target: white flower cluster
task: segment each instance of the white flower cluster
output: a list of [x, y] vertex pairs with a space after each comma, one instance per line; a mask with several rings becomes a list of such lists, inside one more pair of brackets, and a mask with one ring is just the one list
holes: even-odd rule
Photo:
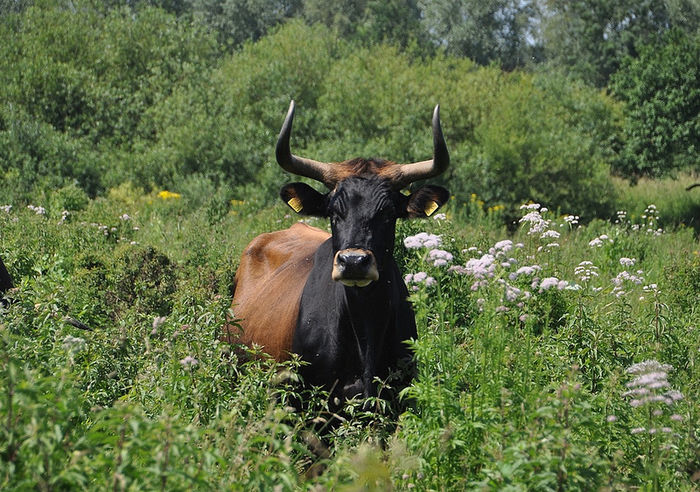
[[[660, 420], [664, 413], [664, 409], [669, 409], [677, 402], [683, 399], [683, 394], [676, 390], [672, 389], [668, 380], [668, 373], [674, 369], [670, 364], [662, 364], [655, 360], [646, 360], [635, 364], [626, 369], [627, 373], [632, 375], [633, 379], [625, 385], [629, 389], [622, 395], [631, 398], [629, 404], [634, 408], [651, 407], [645, 412], [646, 416], [650, 415], [657, 418], [656, 422], [649, 420], [650, 427], [636, 427], [629, 431], [633, 434], [647, 433], [652, 434], [673, 432], [670, 427]], [[683, 417], [677, 414], [673, 414], [669, 417], [671, 421], [681, 421]]]
[[[637, 270], [635, 275], [625, 270], [610, 280], [614, 286], [612, 292], [615, 296], [620, 297], [625, 294], [624, 285], [626, 283], [631, 284], [640, 285], [644, 282], [643, 271], [641, 270]], [[622, 257], [619, 262], [624, 265], [623, 260], [630, 260]], [[632, 265], [634, 264], [634, 260], [632, 260]]]
[[[561, 280], [556, 277], [546, 277], [539, 282], [539, 290], [540, 292], [552, 289], [563, 290], [569, 287], [569, 281]], [[535, 279], [532, 284], [533, 289], [537, 288], [538, 284], [537, 279]]]
[[404, 239], [404, 244], [406, 248], [411, 249], [427, 248], [431, 249], [436, 248], [441, 244], [442, 240], [439, 235], [431, 234], [425, 232], [421, 232], [413, 236], [409, 236]]
[[541, 208], [539, 204], [535, 203], [533, 204], [523, 205], [519, 208], [522, 209], [531, 210], [518, 221], [521, 223], [529, 223], [529, 229], [527, 233], [529, 235], [541, 235], [550, 228], [551, 221], [543, 218], [541, 214], [548, 210], [545, 208]]
[[509, 274], [509, 279], [513, 281], [519, 277], [523, 275], [530, 276], [534, 275], [541, 270], [541, 266], [537, 265], [533, 265], [529, 266], [524, 266], [519, 268], [516, 271]]
[[581, 282], [588, 282], [593, 278], [599, 276], [598, 269], [592, 262], [588, 261], [583, 261], [575, 268], [574, 272]]
[[439, 249], [433, 249], [429, 251], [428, 257], [434, 266], [445, 266], [453, 260], [453, 255], [447, 251]]
[[189, 355], [179, 361], [182, 367], [186, 369], [191, 369], [195, 367], [199, 364], [199, 361], [195, 358]]
[[30, 204], [26, 207], [31, 210], [36, 213], [34, 214], [41, 215], [46, 215], [46, 209], [43, 207], [39, 206], [35, 206]]
[[590, 247], [601, 247], [603, 246], [605, 242], [613, 243], [614, 242], [612, 238], [608, 238], [610, 237], [605, 234], [603, 234], [595, 238], [588, 243]]
[[12, 205], [3, 205], [5, 206], [0, 206], [0, 210], [1, 210], [8, 214], [10, 213], [12, 209]]
[[563, 218], [563, 219], [565, 223], [569, 224], [569, 226], [573, 226], [579, 224], [580, 217], [576, 215], [568, 215]]
[[411, 286], [411, 289], [415, 291], [419, 289], [418, 284], [424, 284], [427, 288], [435, 284], [436, 280], [425, 272], [418, 272], [414, 274], [408, 274], [404, 277], [404, 281], [407, 286]]

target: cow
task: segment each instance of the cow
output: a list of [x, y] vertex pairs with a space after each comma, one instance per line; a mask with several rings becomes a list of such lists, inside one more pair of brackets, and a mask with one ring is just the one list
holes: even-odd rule
[[13, 288], [14, 287], [12, 279], [1, 258], [0, 259], [0, 306], [7, 306], [7, 301], [4, 297], [5, 292]]
[[324, 194], [303, 183], [286, 184], [279, 192], [282, 199], [297, 215], [330, 218], [331, 234], [300, 222], [285, 230], [259, 235], [244, 249], [236, 275], [232, 308], [236, 323], [227, 324], [228, 341], [257, 346], [276, 360], [283, 361], [295, 353], [304, 361], [299, 371], [305, 383], [326, 388], [333, 395], [344, 398], [377, 396], [375, 378], [385, 379], [392, 370], [406, 363], [411, 367], [412, 356], [407, 341], [417, 337], [414, 315], [402, 275], [393, 257], [396, 219], [429, 217], [450, 198], [448, 191], [440, 186], [426, 185], [407, 195], [400, 192], [412, 182], [437, 176], [449, 167], [449, 155], [441, 127], [438, 104], [432, 113], [433, 159], [406, 164], [377, 159], [358, 158], [336, 163], [327, 163], [293, 155], [290, 149], [290, 138], [296, 104], [292, 100], [276, 144], [276, 160], [285, 171], [323, 183], [330, 190]]

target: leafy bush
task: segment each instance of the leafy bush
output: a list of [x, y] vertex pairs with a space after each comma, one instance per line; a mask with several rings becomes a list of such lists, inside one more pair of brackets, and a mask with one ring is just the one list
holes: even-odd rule
[[625, 144], [622, 158], [615, 168], [617, 172], [635, 181], [641, 176], [662, 176], [679, 170], [699, 170], [700, 138], [700, 39], [688, 35], [679, 29], [673, 29], [660, 39], [642, 47], [639, 57], [626, 59], [622, 67], [613, 77], [611, 86], [616, 96], [625, 102], [625, 124], [624, 128]]

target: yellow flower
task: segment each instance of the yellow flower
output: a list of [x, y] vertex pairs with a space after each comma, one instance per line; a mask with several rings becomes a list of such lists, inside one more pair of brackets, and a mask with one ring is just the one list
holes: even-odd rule
[[473, 193], [470, 196], [470, 200], [471, 202], [475, 202], [477, 199], [477, 194]]
[[177, 199], [181, 198], [181, 194], [172, 192], [166, 190], [162, 190], [164, 191], [159, 192], [157, 196], [162, 199]]
[[245, 201], [244, 200], [232, 199], [230, 202], [231, 205], [235, 207], [244, 205], [245, 203]]

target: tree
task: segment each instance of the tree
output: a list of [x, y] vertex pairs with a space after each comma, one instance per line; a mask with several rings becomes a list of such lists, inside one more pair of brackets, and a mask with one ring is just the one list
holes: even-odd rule
[[531, 31], [536, 12], [536, 2], [527, 0], [422, 0], [418, 3], [423, 12], [425, 29], [436, 44], [443, 46], [449, 54], [468, 57], [483, 66], [496, 61], [506, 70], [525, 65], [531, 58], [536, 49]]
[[355, 40], [366, 46], [382, 42], [387, 42], [403, 47], [415, 43], [422, 47], [426, 45], [420, 21], [421, 13], [415, 0], [304, 0], [303, 16], [309, 24], [320, 23], [330, 28], [343, 38]]
[[658, 41], [644, 46], [638, 58], [626, 58], [622, 67], [612, 78], [611, 85], [615, 95], [626, 103], [625, 142], [621, 160], [617, 166], [617, 172], [633, 179], [643, 175], [654, 176], [664, 175], [680, 169], [700, 170], [700, 39], [690, 37], [679, 29], [673, 29]]
[[301, 0], [185, 0], [189, 3], [191, 12], [195, 17], [200, 19], [218, 35], [219, 41], [235, 48], [247, 40], [255, 41], [265, 35], [269, 29], [277, 25], [297, 13], [301, 5]]
[[544, 0], [540, 35], [543, 42], [546, 59], [555, 66], [563, 67], [568, 73], [598, 87], [606, 86], [611, 75], [617, 71], [625, 57], [636, 58], [639, 54], [638, 47], [653, 40], [676, 25], [690, 33], [697, 29], [700, 16], [700, 5], [690, 0], [573, 0], [564, 2], [555, 0]]

